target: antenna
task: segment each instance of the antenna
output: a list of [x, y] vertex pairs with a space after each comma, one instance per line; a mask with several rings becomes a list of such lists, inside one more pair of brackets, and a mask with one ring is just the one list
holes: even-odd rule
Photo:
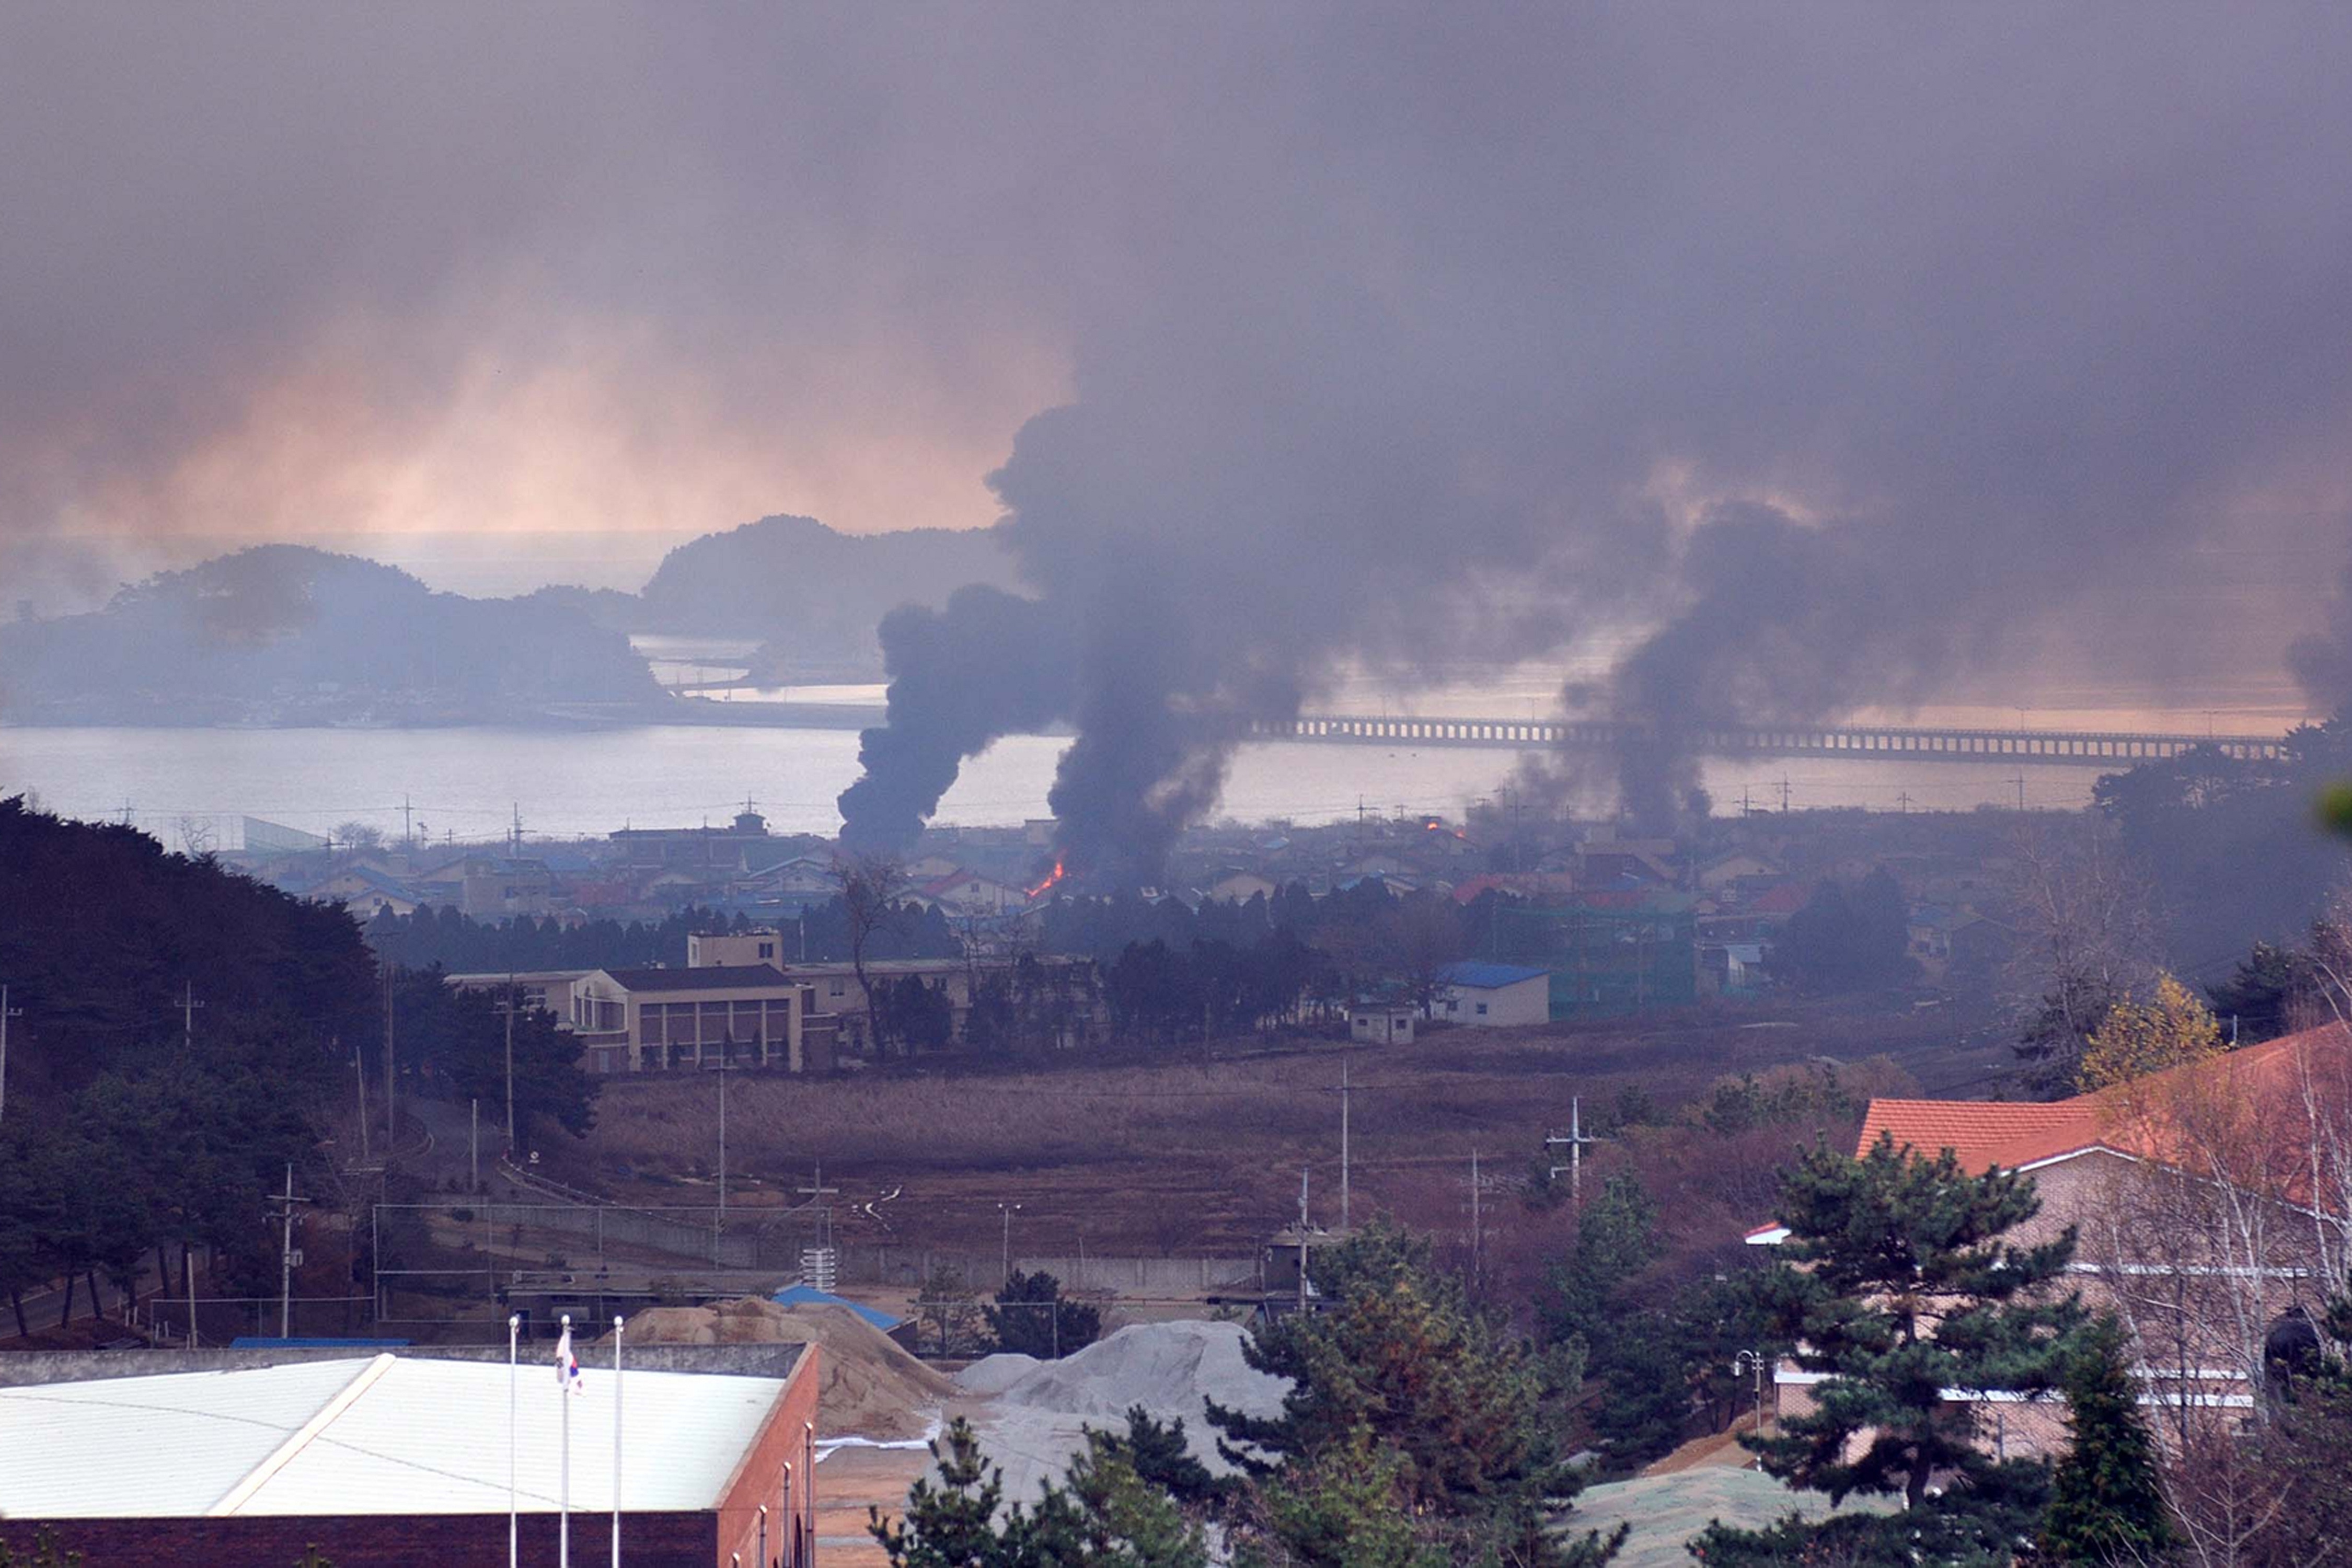
[[192, 982], [184, 982], [184, 995], [180, 1000], [179, 1005], [184, 1013], [184, 1042], [193, 1045], [193, 1016], [194, 1011], [205, 1007], [207, 1004], [194, 997]]

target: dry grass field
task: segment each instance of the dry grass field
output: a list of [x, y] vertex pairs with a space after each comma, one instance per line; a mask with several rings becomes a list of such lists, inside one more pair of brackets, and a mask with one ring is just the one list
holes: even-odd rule
[[[1351, 1078], [1351, 1181], [1358, 1215], [1388, 1206], [1426, 1224], [1465, 1204], [1471, 1152], [1502, 1178], [1521, 1176], [1538, 1160], [1545, 1132], [1567, 1127], [1571, 1096], [1605, 1103], [1630, 1085], [1667, 1108], [1691, 1100], [1722, 1077], [1826, 1057], [1851, 1063], [1888, 1057], [1859, 1088], [1962, 1090], [2006, 1055], [1997, 1045], [1957, 1046], [1948, 1016], [1802, 1007], [1502, 1030], [1446, 1029], [1402, 1047], [1223, 1045], [1207, 1060], [1196, 1047], [1144, 1065], [1059, 1064], [1034, 1070], [982, 1070], [961, 1064], [817, 1080], [736, 1076], [728, 1088], [730, 1204], [788, 1205], [821, 1161], [844, 1238], [988, 1250], [1001, 1239], [999, 1203], [1019, 1203], [1013, 1247], [1032, 1254], [1247, 1255], [1296, 1211], [1301, 1166], [1311, 1168], [1317, 1222], [1337, 1220], [1341, 1058]], [[614, 1081], [605, 1091], [593, 1136], [564, 1152], [562, 1166], [634, 1202], [709, 1203], [718, 1152], [715, 1079]], [[1597, 1151], [1596, 1173], [1622, 1153]]]

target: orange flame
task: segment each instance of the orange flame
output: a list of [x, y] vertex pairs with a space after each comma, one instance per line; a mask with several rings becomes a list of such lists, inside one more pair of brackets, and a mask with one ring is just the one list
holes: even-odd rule
[[1065, 879], [1066, 869], [1064, 863], [1057, 858], [1049, 876], [1035, 886], [1027, 889], [1027, 896], [1033, 899], [1040, 897]]

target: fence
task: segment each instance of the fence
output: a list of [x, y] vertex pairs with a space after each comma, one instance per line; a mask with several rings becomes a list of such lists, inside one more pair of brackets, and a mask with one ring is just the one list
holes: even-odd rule
[[[1008, 1259], [1012, 1270], [1051, 1273], [1066, 1289], [1154, 1299], [1187, 1297], [1234, 1286], [1255, 1286], [1261, 1270], [1256, 1258], [1163, 1258], [1086, 1255], [1036, 1256], [1016, 1253]], [[1008, 1261], [1002, 1250], [971, 1251], [855, 1244], [837, 1246], [839, 1278], [845, 1284], [921, 1287], [940, 1273], [953, 1275], [973, 1288], [992, 1290], [1002, 1281]]]
[[[278, 1296], [232, 1298], [197, 1297], [194, 1303], [197, 1343], [224, 1346], [238, 1336], [278, 1337], [282, 1321], [293, 1337], [349, 1338], [365, 1335], [373, 1325], [367, 1296], [295, 1297], [289, 1303]], [[138, 1323], [148, 1339], [159, 1344], [184, 1345], [188, 1342], [191, 1302], [184, 1297], [154, 1296], [141, 1305]]]

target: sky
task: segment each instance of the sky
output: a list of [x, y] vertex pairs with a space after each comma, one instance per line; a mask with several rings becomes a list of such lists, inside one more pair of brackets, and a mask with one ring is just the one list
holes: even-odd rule
[[1588, 703], [1622, 712], [1802, 712], [1933, 698], [1982, 668], [2046, 658], [2158, 684], [2225, 664], [2276, 671], [2294, 637], [2327, 631], [2352, 531], [2347, 451], [2352, 14], [2340, 5], [1241, 5], [1112, 7], [1005, 5], [13, 5], [0, 25], [0, 534], [21, 564], [68, 537], [151, 552], [231, 539], [630, 533], [665, 540], [791, 510], [852, 531], [1010, 521], [1016, 552], [1076, 673], [1066, 707], [1279, 710], [1345, 665], [1423, 672], [1527, 658], [1632, 624], [1646, 637]]

